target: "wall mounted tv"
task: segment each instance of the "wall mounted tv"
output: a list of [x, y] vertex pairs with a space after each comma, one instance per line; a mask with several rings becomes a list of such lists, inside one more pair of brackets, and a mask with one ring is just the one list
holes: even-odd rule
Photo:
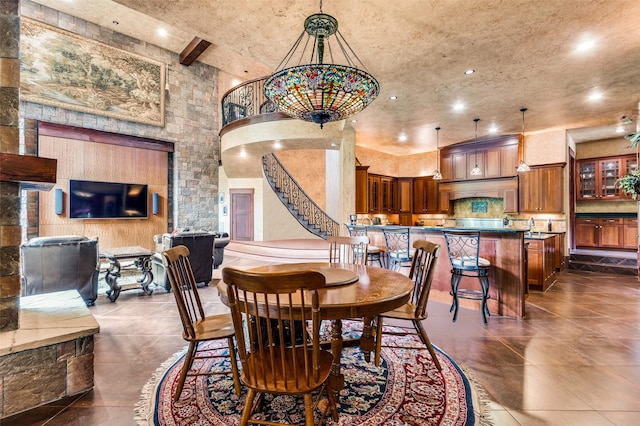
[[70, 180], [69, 197], [69, 218], [101, 219], [122, 218], [148, 218], [148, 189], [146, 184], [135, 184]]

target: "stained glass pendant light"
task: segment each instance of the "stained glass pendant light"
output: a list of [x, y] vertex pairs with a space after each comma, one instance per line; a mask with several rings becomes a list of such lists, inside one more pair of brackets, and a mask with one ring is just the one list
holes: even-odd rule
[[525, 130], [525, 126], [524, 115], [528, 108], [521, 108], [520, 110], [522, 114], [522, 131], [518, 141], [518, 155], [520, 162], [516, 170], [518, 172], [526, 172], [530, 171], [530, 167], [524, 162], [524, 154], [523, 150]]
[[475, 124], [475, 143], [474, 141], [475, 149], [475, 165], [470, 174], [473, 176], [478, 176], [482, 175], [482, 172], [477, 163], [477, 140], [478, 124], [479, 118], [475, 118], [474, 120]]
[[[324, 123], [346, 119], [367, 107], [379, 95], [379, 83], [370, 73], [355, 66], [356, 61], [361, 68], [365, 68], [339, 31], [337, 19], [322, 12], [322, 1], [320, 1], [320, 13], [314, 14], [306, 18], [303, 31], [286, 56], [278, 66], [275, 73], [268, 77], [264, 84], [264, 95], [277, 105], [279, 110], [295, 118], [320, 124], [321, 129]], [[310, 58], [310, 63], [299, 64], [304, 57]], [[330, 63], [325, 63], [325, 48], [327, 49]], [[331, 35], [337, 45], [333, 50], [330, 41]], [[299, 58], [299, 63], [291, 66], [292, 58]], [[306, 43], [301, 43], [306, 34]], [[311, 51], [307, 50], [311, 44]]]
[[436, 153], [437, 157], [436, 160], [437, 168], [434, 173], [433, 178], [433, 180], [441, 180], [444, 178], [443, 177], [439, 170], [439, 133], [440, 127], [435, 127], [436, 133]]

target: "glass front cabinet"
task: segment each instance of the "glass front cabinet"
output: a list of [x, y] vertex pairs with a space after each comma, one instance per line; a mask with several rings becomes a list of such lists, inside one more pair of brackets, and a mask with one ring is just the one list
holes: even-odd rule
[[627, 199], [631, 197], [625, 195], [615, 183], [618, 179], [637, 167], [636, 155], [631, 156], [605, 158], [587, 159], [578, 161], [577, 168], [578, 177], [577, 182], [577, 200], [604, 200]]

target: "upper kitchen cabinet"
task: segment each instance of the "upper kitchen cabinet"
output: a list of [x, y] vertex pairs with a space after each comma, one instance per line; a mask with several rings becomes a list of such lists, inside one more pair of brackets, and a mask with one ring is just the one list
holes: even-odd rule
[[434, 181], [432, 176], [428, 176], [424, 177], [418, 177], [413, 179], [413, 214], [437, 213], [440, 212], [438, 205], [438, 196], [437, 181]]
[[564, 165], [547, 165], [541, 166], [531, 167], [531, 171], [519, 173], [519, 211], [531, 213], [563, 213], [563, 169]]
[[576, 195], [578, 201], [593, 200], [628, 200], [630, 196], [625, 195], [616, 184], [616, 180], [637, 167], [636, 155], [629, 156], [586, 159], [578, 161], [576, 171], [578, 175], [576, 181]]
[[[473, 140], [449, 146], [441, 149], [440, 162], [440, 169], [444, 181], [456, 181], [473, 180], [493, 178], [514, 177], [518, 163], [517, 145], [518, 141], [517, 135], [508, 135], [479, 140], [476, 144]], [[477, 163], [482, 173], [477, 176], [471, 175], [471, 171]]]
[[380, 179], [381, 186], [380, 195], [380, 213], [398, 213], [398, 187], [397, 178], [385, 176], [381, 176]]
[[356, 166], [356, 174], [355, 191], [356, 197], [355, 214], [364, 214], [368, 213], [368, 191], [367, 187], [368, 183], [368, 178], [367, 171], [370, 166]]

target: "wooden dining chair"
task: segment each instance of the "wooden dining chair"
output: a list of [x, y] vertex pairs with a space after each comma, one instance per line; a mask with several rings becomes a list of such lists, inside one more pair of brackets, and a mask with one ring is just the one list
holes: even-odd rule
[[[414, 252], [409, 276], [414, 282], [414, 287], [409, 302], [398, 308], [378, 315], [377, 319], [375, 365], [379, 365], [380, 361], [383, 334], [400, 335], [417, 334], [430, 353], [438, 370], [441, 370], [441, 366], [422, 323], [428, 316], [426, 309], [436, 264], [440, 250], [440, 245], [424, 240], [416, 240], [413, 244]], [[385, 318], [411, 321], [415, 331], [411, 333], [384, 331], [383, 322]]]
[[344, 263], [366, 265], [367, 261], [367, 255], [369, 239], [368, 236], [331, 236], [326, 239], [330, 243], [329, 254], [329, 263]]
[[[236, 353], [234, 346], [234, 329], [231, 314], [227, 313], [206, 316], [199, 295], [196, 280], [193, 273], [189, 259], [189, 249], [184, 246], [178, 246], [162, 252], [163, 263], [176, 301], [183, 327], [183, 337], [189, 344], [174, 397], [174, 401], [179, 401], [184, 385], [187, 376], [194, 376], [218, 374], [232, 374], [235, 392], [239, 396], [241, 392]], [[193, 365], [194, 360], [208, 358], [229, 358], [231, 365], [231, 370], [221, 370], [202, 372], [190, 372]], [[203, 355], [198, 347], [201, 342], [225, 339], [228, 347], [228, 355]]]
[[[304, 395], [305, 425], [314, 425], [314, 409], [323, 394], [327, 395], [328, 403], [322, 413], [320, 424], [324, 420], [328, 408], [337, 419], [336, 399], [332, 392], [325, 391], [333, 360], [331, 352], [320, 349], [319, 339], [321, 311], [319, 304], [318, 290], [326, 285], [325, 277], [321, 273], [314, 271], [276, 272], [251, 272], [227, 267], [222, 270], [222, 278], [227, 287], [228, 304], [231, 309], [238, 345], [238, 352], [242, 367], [241, 379], [249, 389], [240, 421], [240, 425], [251, 423], [278, 425], [282, 423], [251, 419], [252, 414], [261, 408], [263, 393], [290, 395]], [[310, 330], [310, 338], [295, 339], [287, 336], [298, 336], [297, 327], [304, 327], [305, 323]], [[311, 392], [320, 390], [314, 404]]]
[[[380, 267], [384, 267], [382, 260], [382, 251], [380, 247], [373, 245], [369, 244], [367, 248], [367, 264], [372, 264], [377, 261]], [[361, 225], [357, 225], [345, 224], [350, 237], [351, 236], [368, 236], [367, 226]]]

